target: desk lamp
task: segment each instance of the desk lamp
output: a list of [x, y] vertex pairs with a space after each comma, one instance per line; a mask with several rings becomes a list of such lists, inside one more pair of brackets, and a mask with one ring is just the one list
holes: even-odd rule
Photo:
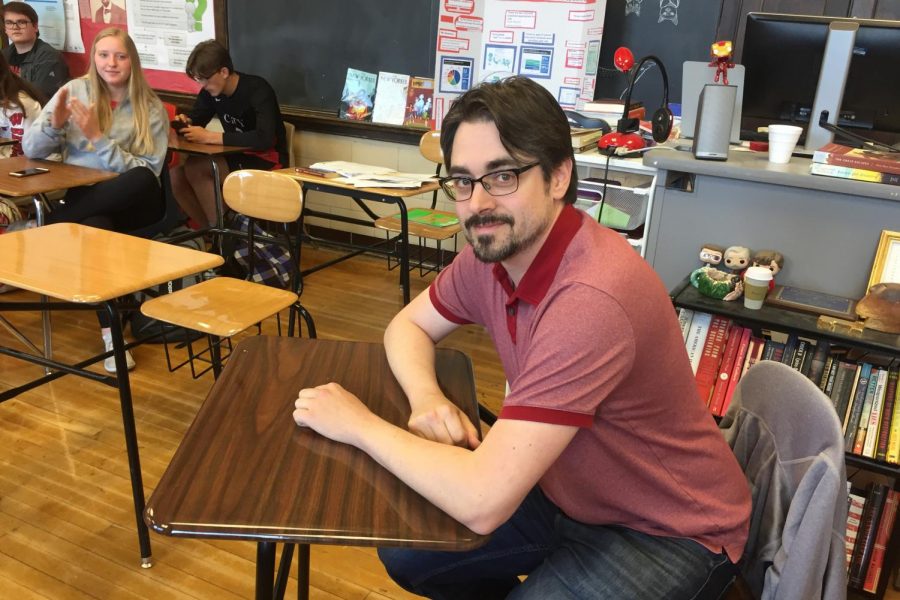
[[645, 63], [651, 62], [657, 65], [661, 74], [664, 88], [663, 105], [653, 113], [651, 120], [652, 137], [658, 144], [667, 140], [673, 126], [673, 115], [668, 106], [668, 80], [666, 71], [662, 62], [657, 57], [650, 55], [644, 57], [635, 65], [633, 53], [627, 47], [619, 47], [614, 54], [614, 63], [617, 68], [624, 73], [630, 73], [629, 83], [624, 103], [622, 118], [618, 121], [616, 130], [601, 137], [598, 143], [598, 148], [601, 153], [611, 156], [616, 154], [619, 148], [623, 148], [626, 152], [644, 148], [646, 144], [639, 133], [640, 119], [628, 117], [631, 96], [637, 77]]

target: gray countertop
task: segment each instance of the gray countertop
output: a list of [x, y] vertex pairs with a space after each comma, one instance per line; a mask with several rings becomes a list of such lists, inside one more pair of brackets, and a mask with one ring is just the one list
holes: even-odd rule
[[659, 148], [647, 152], [643, 159], [644, 165], [662, 170], [675, 171], [726, 178], [758, 182], [889, 200], [900, 201], [900, 186], [857, 181], [809, 174], [809, 169], [811, 162], [809, 158], [792, 157], [791, 162], [783, 165], [769, 163], [766, 153], [731, 150], [727, 161], [697, 160], [690, 151]]

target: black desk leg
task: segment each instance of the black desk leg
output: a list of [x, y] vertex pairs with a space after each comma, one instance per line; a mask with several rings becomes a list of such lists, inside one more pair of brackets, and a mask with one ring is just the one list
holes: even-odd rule
[[129, 376], [125, 354], [125, 347], [120, 316], [113, 299], [103, 304], [109, 316], [110, 326], [113, 343], [121, 410], [132, 488], [142, 568], [150, 568], [153, 564], [148, 529], [143, 520], [145, 501], [140, 463]]
[[401, 229], [400, 252], [400, 261], [401, 265], [400, 280], [403, 296], [403, 304], [406, 305], [410, 303], [410, 285], [409, 262], [409, 232], [407, 208], [402, 198], [397, 198], [397, 203], [400, 208]]
[[309, 575], [310, 557], [310, 546], [307, 544], [297, 544], [297, 558], [298, 570], [297, 574], [298, 582], [298, 600], [308, 600], [310, 583]]
[[256, 600], [272, 600], [273, 596], [275, 558], [275, 548], [276, 544], [273, 542], [258, 542], [257, 547], [256, 586]]

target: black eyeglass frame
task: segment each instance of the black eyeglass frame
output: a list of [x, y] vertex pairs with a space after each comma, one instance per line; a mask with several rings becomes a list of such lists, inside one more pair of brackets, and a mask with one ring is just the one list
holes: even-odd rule
[[[512, 194], [518, 190], [519, 178], [521, 174], [536, 166], [540, 165], [540, 162], [536, 162], [517, 167], [499, 169], [485, 174], [478, 178], [474, 178], [467, 176], [451, 176], [439, 178], [438, 182], [450, 200], [454, 202], [464, 202], [470, 200], [473, 193], [476, 183], [480, 183], [485, 191], [492, 196], [498, 197]], [[496, 193], [491, 191], [492, 186], [484, 183], [483, 179], [497, 175], [501, 173], [512, 173], [516, 177], [515, 186], [512, 190]], [[460, 199], [456, 197], [456, 193], [448, 184], [454, 180], [471, 180], [471, 189], [469, 195], [465, 198]]]
[[10, 20], [4, 20], [3, 22], [5, 28], [14, 29], [22, 29], [26, 27], [33, 22], [29, 19], [19, 19], [14, 21]]

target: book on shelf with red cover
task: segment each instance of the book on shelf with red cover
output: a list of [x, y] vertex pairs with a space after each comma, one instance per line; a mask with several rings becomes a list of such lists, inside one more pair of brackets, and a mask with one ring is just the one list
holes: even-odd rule
[[887, 370], [883, 368], [879, 368], [869, 417], [869, 421], [862, 450], [862, 455], [871, 458], [875, 457], [878, 441], [879, 431], [886, 389], [887, 377]]
[[888, 489], [887, 495], [879, 524], [876, 533], [870, 561], [867, 567], [863, 590], [867, 592], [875, 593], [884, 567], [884, 560], [887, 546], [890, 540], [897, 513], [899, 491]]
[[727, 410], [732, 398], [734, 391], [743, 371], [743, 365], [746, 358], [748, 348], [751, 335], [751, 329], [745, 328], [742, 333], [737, 353], [726, 391], [721, 411], [723, 415]]
[[872, 170], [856, 168], [846, 166], [820, 163], [813, 162], [810, 166], [810, 173], [814, 175], [819, 175], [836, 178], [890, 185], [900, 185], [900, 174], [883, 172]]
[[734, 324], [731, 329], [726, 343], [712, 395], [709, 405], [710, 411], [713, 415], [720, 416], [724, 414], [722, 408], [736, 357], [744, 328]]
[[851, 559], [850, 569], [848, 575], [848, 585], [855, 589], [861, 588], [865, 580], [867, 568], [870, 561], [879, 524], [887, 496], [888, 487], [880, 483], [873, 483], [868, 494], [864, 508], [858, 536]]
[[848, 508], [847, 525], [845, 537], [846, 563], [847, 570], [849, 570], [853, 553], [858, 536], [866, 499], [864, 493], [849, 492], [848, 496]]
[[898, 379], [898, 366], [893, 366], [888, 369], [887, 382], [885, 388], [885, 393], [878, 441], [875, 458], [882, 461], [887, 461], [887, 453], [892, 420], [895, 407], [896, 391]]
[[708, 406], [711, 398], [711, 394], [714, 386], [723, 352], [731, 325], [731, 319], [717, 315], [712, 318], [696, 371], [695, 380], [698, 391], [702, 401]]
[[697, 370], [702, 352], [712, 319], [712, 314], [696, 311], [693, 317], [688, 335], [685, 343], [693, 374], [696, 375]]
[[814, 153], [812, 162], [876, 171], [881, 173], [900, 174], [900, 152], [891, 152], [872, 149], [866, 149], [854, 148], [830, 142]]
[[856, 424], [856, 431], [855, 435], [851, 437], [851, 445], [846, 446], [847, 450], [851, 448], [853, 453], [859, 455], [863, 455], [863, 446], [867, 431], [870, 413], [873, 405], [878, 378], [878, 368], [873, 366], [866, 383], [862, 406], [857, 420], [856, 415], [851, 415], [851, 419], [855, 420]]
[[742, 378], [748, 369], [761, 359], [764, 350], [765, 340], [761, 338], [751, 336], [741, 373]]

